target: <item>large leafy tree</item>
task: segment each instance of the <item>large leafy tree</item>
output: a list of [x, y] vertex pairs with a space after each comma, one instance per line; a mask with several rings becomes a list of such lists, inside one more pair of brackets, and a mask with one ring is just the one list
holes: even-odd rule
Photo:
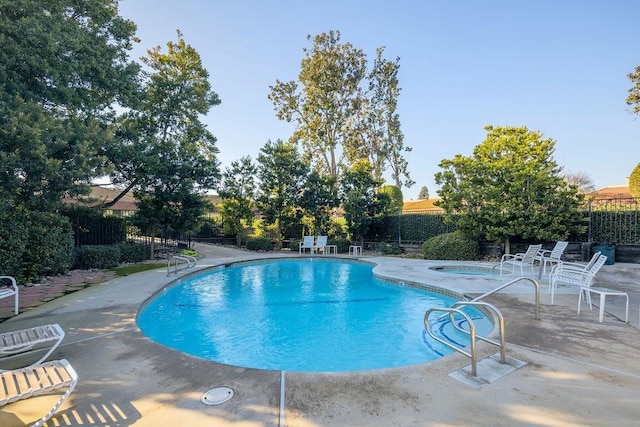
[[379, 189], [379, 193], [386, 194], [389, 199], [389, 204], [387, 207], [387, 214], [394, 215], [402, 212], [404, 205], [403, 194], [399, 187], [392, 185], [384, 185]]
[[[638, 116], [640, 113], [640, 66], [636, 66], [635, 71], [627, 75], [633, 84], [632, 88], [629, 89], [629, 94], [626, 100], [628, 105], [632, 106], [632, 112]], [[634, 197], [640, 197], [640, 164], [635, 167], [630, 176], [630, 188], [631, 192]]]
[[218, 193], [223, 200], [221, 208], [221, 212], [223, 219], [223, 225], [225, 233], [236, 235], [238, 245], [241, 244], [242, 233], [245, 229], [245, 225], [251, 225], [255, 215], [256, 178], [257, 168], [249, 155], [231, 163], [230, 167], [225, 168], [221, 184]]
[[359, 160], [349, 170], [344, 172], [340, 184], [340, 196], [345, 215], [347, 229], [352, 239], [357, 240], [362, 244], [364, 237], [382, 218], [388, 212], [388, 208], [391, 201], [388, 194], [376, 191], [383, 182], [373, 178], [371, 164], [365, 160]]
[[350, 133], [350, 144], [344, 146], [348, 159], [352, 162], [364, 159], [368, 160], [372, 167], [372, 173], [375, 179], [381, 180], [385, 171], [390, 169], [393, 182], [400, 190], [405, 184], [408, 188], [415, 183], [409, 176], [408, 163], [402, 153], [410, 152], [412, 148], [403, 146], [404, 136], [401, 130], [400, 121], [397, 111], [397, 104], [400, 93], [398, 74], [400, 66], [398, 57], [393, 62], [382, 57], [385, 48], [381, 47], [377, 49], [377, 55], [373, 63], [373, 67], [368, 75], [368, 90], [359, 104], [359, 109], [351, 120]]
[[284, 231], [299, 222], [302, 215], [299, 201], [306, 177], [309, 171], [307, 166], [302, 160], [295, 145], [278, 139], [276, 142], [268, 141], [261, 151], [257, 158], [258, 164], [258, 176], [261, 182], [260, 190], [257, 199], [258, 207], [266, 224], [274, 227], [276, 232], [277, 249], [281, 249]]
[[429, 192], [427, 187], [426, 186], [422, 186], [420, 191], [418, 195], [418, 199], [420, 200], [424, 200], [429, 199]]
[[308, 217], [312, 219], [312, 227], [311, 234], [327, 234], [330, 227], [330, 223], [331, 213], [333, 209], [339, 206], [339, 201], [335, 177], [323, 176], [313, 170], [307, 177], [304, 186], [299, 202], [300, 206], [305, 212]]
[[[358, 110], [362, 95], [360, 85], [366, 75], [366, 59], [365, 54], [348, 43], [340, 43], [340, 33], [332, 31], [314, 36], [312, 49], [304, 49], [305, 56], [301, 63], [301, 69], [298, 78], [302, 88], [300, 92], [295, 81], [284, 82], [278, 81], [270, 89], [269, 99], [273, 102], [279, 119], [296, 122], [296, 129], [291, 140], [302, 145], [305, 158], [324, 174], [337, 177], [344, 161], [344, 152], [338, 148], [351, 143], [346, 138], [347, 130], [354, 115]], [[307, 39], [312, 40], [310, 34]]]
[[[179, 211], [181, 206], [195, 214], [193, 194], [216, 188], [220, 175], [217, 157], [216, 139], [199, 118], [220, 102], [218, 96], [212, 89], [208, 79], [208, 72], [202, 65], [198, 52], [183, 40], [182, 34], [178, 31], [178, 42], [168, 42], [166, 53], [157, 47], [149, 51], [143, 62], [148, 66], [138, 106], [122, 116], [118, 144], [109, 147], [108, 153], [114, 165], [114, 170], [111, 176], [113, 183], [126, 185], [125, 192], [133, 189], [137, 199], [155, 199], [152, 204], [163, 209], [157, 209], [158, 215], [155, 219], [149, 218], [151, 224], [161, 225], [183, 223], [168, 218], [167, 213]], [[147, 210], [147, 215], [154, 215], [154, 210]]]
[[442, 199], [436, 203], [445, 209], [445, 216], [448, 222], [456, 223], [458, 227], [469, 235], [494, 241], [505, 240], [508, 248], [509, 240], [513, 238], [545, 240], [563, 240], [572, 232], [580, 229], [581, 214], [579, 210], [583, 198], [575, 186], [568, 185], [560, 174], [561, 170], [553, 159], [555, 141], [551, 139], [544, 139], [541, 133], [530, 131], [525, 127], [488, 127], [486, 140], [474, 148], [472, 157], [457, 155], [452, 159], [444, 159], [440, 164], [442, 170], [436, 174], [435, 180], [441, 187], [438, 193]]
[[135, 24], [118, 16], [116, 4], [113, 0], [72, 1], [68, 0], [15, 0], [0, 2], [0, 129], [0, 194], [4, 200], [31, 210], [52, 211], [57, 209], [64, 196], [74, 196], [86, 192], [92, 179], [103, 174], [104, 159], [100, 154], [100, 147], [111, 139], [115, 105], [127, 105], [135, 89], [135, 80], [139, 67], [128, 59], [128, 52], [134, 39]]
[[638, 163], [631, 173], [629, 179], [629, 183], [630, 191], [633, 197], [640, 198], [640, 163]]
[[628, 105], [632, 106], [632, 112], [635, 114], [640, 114], [640, 66], [637, 66], [633, 72], [628, 74], [629, 78], [634, 85], [628, 91], [629, 94], [626, 100]]

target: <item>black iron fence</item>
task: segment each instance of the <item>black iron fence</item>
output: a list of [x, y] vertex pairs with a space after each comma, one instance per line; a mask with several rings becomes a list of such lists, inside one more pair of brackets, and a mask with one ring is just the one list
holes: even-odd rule
[[[571, 240], [582, 241], [589, 243], [609, 243], [619, 245], [640, 245], [640, 198], [618, 198], [616, 199], [599, 199], [589, 200], [585, 205], [585, 222], [588, 231], [582, 236], [571, 236]], [[385, 218], [384, 229], [379, 235], [385, 240], [406, 244], [420, 243], [438, 234], [454, 231], [457, 227], [445, 224], [443, 214], [436, 212], [416, 213], [392, 215]]]
[[640, 198], [616, 198], [614, 199], [596, 199], [588, 201], [588, 242], [603, 243], [607, 243], [619, 245], [635, 245], [640, 244]]

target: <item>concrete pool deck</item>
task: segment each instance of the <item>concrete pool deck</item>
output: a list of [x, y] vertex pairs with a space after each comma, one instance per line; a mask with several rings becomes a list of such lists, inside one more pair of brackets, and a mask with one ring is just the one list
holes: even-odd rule
[[[278, 256], [197, 244], [197, 249], [206, 255], [196, 266], [168, 276], [165, 268], [107, 281], [59, 298], [0, 323], [0, 333], [47, 323], [59, 323], [67, 333], [63, 343], [50, 358], [68, 358], [81, 379], [74, 392], [46, 425], [54, 426], [174, 426], [177, 422], [184, 426], [276, 427], [365, 426], [636, 426], [640, 419], [640, 334], [639, 327], [640, 265], [619, 263], [601, 268], [597, 282], [630, 293], [630, 324], [621, 322], [623, 298], [608, 297], [604, 322], [598, 323], [598, 310], [586, 308], [577, 315], [577, 290], [559, 288], [554, 306], [550, 304], [545, 277], [541, 284], [541, 320], [534, 320], [534, 286], [522, 282], [486, 298], [505, 315], [507, 355], [527, 364], [478, 390], [449, 375], [469, 365], [469, 359], [457, 353], [425, 364], [401, 368], [345, 373], [306, 373], [254, 370], [219, 364], [177, 352], [148, 340], [136, 326], [135, 317], [142, 303], [167, 284], [198, 269], [229, 262]], [[512, 279], [456, 275], [429, 270], [430, 266], [450, 263], [412, 259], [364, 256], [359, 258], [378, 264], [373, 271], [380, 276], [441, 287], [475, 297]], [[0, 407], [0, 427], [28, 426], [50, 409], [58, 395], [30, 399]], [[234, 397], [222, 405], [206, 406], [199, 401], [204, 392], [221, 385], [234, 389]], [[482, 342], [477, 346], [481, 360], [499, 350]]]

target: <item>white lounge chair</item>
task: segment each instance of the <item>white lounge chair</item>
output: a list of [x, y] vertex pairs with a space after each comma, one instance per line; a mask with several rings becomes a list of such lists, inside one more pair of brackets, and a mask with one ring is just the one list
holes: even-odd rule
[[[41, 364], [59, 345], [62, 341], [65, 335], [64, 330], [57, 324], [49, 324], [10, 332], [0, 333], [0, 360], [4, 360], [33, 349], [46, 349], [48, 346], [48, 351], [38, 360], [30, 365]], [[1, 367], [0, 372], [5, 371]]]
[[540, 250], [536, 256], [535, 255], [535, 260], [540, 263], [540, 268], [538, 278], [541, 278], [542, 274], [546, 274], [546, 268], [547, 264], [553, 265], [559, 263], [564, 252], [568, 245], [568, 241], [558, 241], [552, 250]]
[[[596, 275], [608, 258], [597, 251], [593, 256], [588, 264], [569, 263], [561, 262], [552, 268], [550, 275], [550, 285], [549, 290], [551, 297], [551, 303], [554, 304], [554, 297], [558, 284], [565, 284], [571, 286], [577, 287], [579, 292], [582, 287], [590, 287], [593, 283]], [[588, 302], [591, 306], [590, 296], [587, 295]]]
[[531, 273], [533, 274], [533, 268], [535, 257], [541, 249], [542, 245], [541, 244], [537, 245], [530, 245], [525, 253], [507, 254], [503, 255], [501, 259], [500, 266], [500, 275], [502, 275], [504, 265], [512, 265], [512, 274], [515, 274], [515, 270], [516, 266], [519, 266], [521, 271], [521, 276], [524, 276], [524, 268], [527, 267], [531, 269]]
[[67, 389], [57, 402], [54, 405], [42, 418], [35, 422], [32, 426], [41, 427], [55, 412], [72, 392], [78, 381], [78, 377], [76, 372], [66, 359], [62, 359], [19, 369], [7, 371], [0, 373], [0, 406], [1, 406], [66, 387]]
[[14, 314], [17, 315], [19, 308], [19, 291], [16, 280], [13, 276], [0, 276], [0, 279], [7, 279], [11, 281], [11, 286], [0, 286], [0, 299], [11, 297], [14, 296]]
[[302, 241], [299, 244], [299, 253], [301, 254], [306, 252], [306, 249], [310, 249], [308, 250], [312, 255], [314, 251], [314, 236], [304, 236]]
[[314, 252], [322, 250], [323, 254], [327, 255], [327, 250], [328, 236], [321, 236], [319, 235], [314, 246]]

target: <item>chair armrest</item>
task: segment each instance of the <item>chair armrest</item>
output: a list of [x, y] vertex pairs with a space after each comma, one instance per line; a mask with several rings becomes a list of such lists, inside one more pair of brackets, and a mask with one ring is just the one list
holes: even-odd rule
[[552, 252], [551, 250], [540, 250], [536, 255], [535, 257], [537, 258], [546, 257], [550, 256]]
[[513, 260], [518, 260], [523, 258], [525, 254], [523, 253], [518, 253], [514, 254], [505, 254], [501, 257], [501, 261], [503, 261], [508, 260], [504, 257], [509, 257], [515, 259]]
[[579, 270], [584, 271], [588, 264], [584, 264], [572, 262], [567, 262], [561, 261], [558, 263], [558, 267], [564, 269], [568, 269]]
[[[15, 278], [11, 276], [7, 276], [3, 275], [4, 276], [0, 276], [0, 279], [8, 279], [11, 281], [11, 285], [7, 284], [6, 285], [7, 288], [11, 288], [14, 290], [13, 291], [17, 292], [18, 290], [17, 282]], [[4, 281], [0, 280], [0, 287], [3, 287], [2, 282]]]

